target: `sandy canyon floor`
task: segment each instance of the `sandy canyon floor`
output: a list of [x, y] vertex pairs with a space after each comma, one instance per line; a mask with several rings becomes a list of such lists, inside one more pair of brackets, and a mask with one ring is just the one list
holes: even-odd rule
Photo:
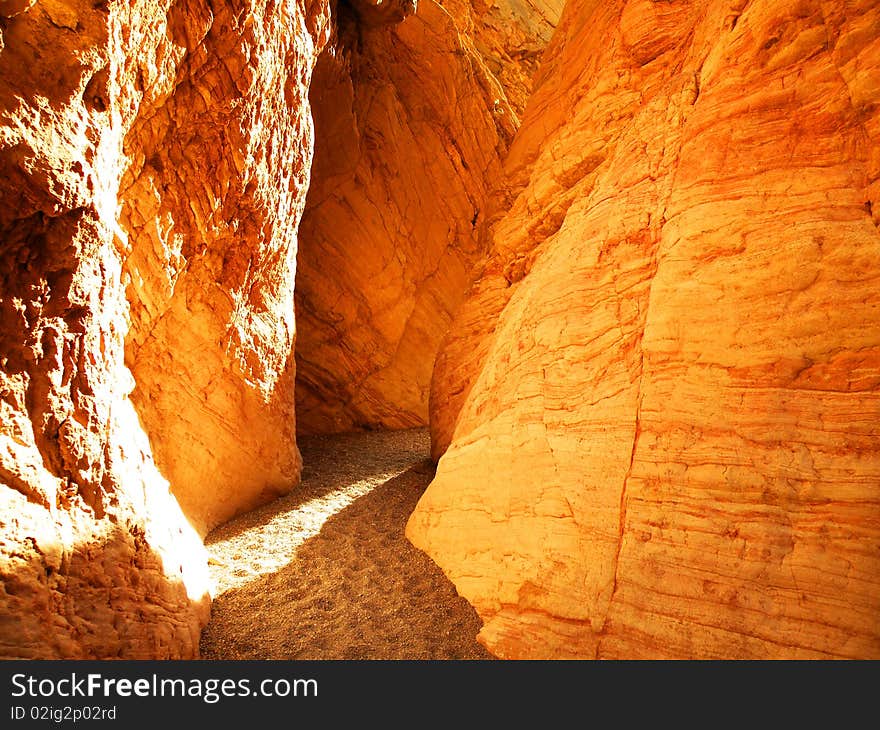
[[291, 494], [237, 518], [214, 530], [206, 540], [216, 595], [210, 622], [202, 634], [201, 652], [204, 659], [491, 659], [491, 655], [474, 639], [481, 625], [475, 612], [432, 561], [408, 542], [404, 534], [406, 521], [433, 476], [427, 429], [302, 438], [300, 445], [304, 461], [302, 485]]

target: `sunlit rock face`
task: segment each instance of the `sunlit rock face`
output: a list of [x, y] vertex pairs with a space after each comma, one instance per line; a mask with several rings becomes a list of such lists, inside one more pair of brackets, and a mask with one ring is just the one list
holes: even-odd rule
[[723, 657], [750, 658], [880, 657], [880, 233], [880, 6], [871, 0], [848, 2], [709, 0], [677, 2], [568, 2], [506, 164], [505, 215], [494, 225], [491, 257], [453, 323], [433, 376], [431, 425], [439, 471], [409, 522], [408, 537], [437, 561], [485, 621], [480, 640], [501, 657]]
[[[363, 427], [401, 428], [425, 423], [432, 367], [439, 344], [471, 280], [474, 265], [486, 252], [485, 222], [489, 219], [489, 194], [500, 179], [502, 161], [517, 125], [535, 66], [561, 10], [561, 0], [534, 5], [502, 2], [488, 8], [456, 0], [421, 0], [417, 13], [395, 26], [362, 22], [372, 3], [364, 1], [338, 5], [339, 32], [317, 64], [311, 95], [316, 131], [316, 154], [306, 211], [301, 225], [296, 292], [297, 336], [297, 419], [300, 432], [331, 432]], [[378, 8], [404, 6], [381, 2]]]
[[153, 443], [156, 459], [187, 516], [201, 532], [298, 484], [301, 462], [295, 443], [293, 338], [295, 333], [293, 300], [297, 227], [304, 205], [312, 156], [312, 129], [307, 97], [312, 68], [330, 30], [327, 4], [265, 1], [231, 4], [189, 2], [171, 7], [165, 41], [140, 71], [150, 91], [137, 118], [125, 138], [123, 151], [129, 163], [122, 180], [120, 221], [127, 234], [121, 246], [132, 321], [126, 344], [126, 362], [138, 384], [132, 396]]
[[[371, 28], [397, 24], [414, 13], [417, 8], [417, 0], [348, 0], [347, 5], [353, 12], [359, 26]], [[346, 0], [341, 0], [344, 4]]]
[[307, 94], [312, 66], [328, 36], [329, 10], [326, 4], [259, 0], [216, 3], [194, 0], [107, 3], [44, 1], [0, 4], [0, 477], [0, 656], [182, 658], [197, 656], [199, 632], [208, 612], [206, 559], [197, 532], [297, 482], [299, 470], [293, 423], [293, 281], [296, 227], [305, 199], [312, 144]]

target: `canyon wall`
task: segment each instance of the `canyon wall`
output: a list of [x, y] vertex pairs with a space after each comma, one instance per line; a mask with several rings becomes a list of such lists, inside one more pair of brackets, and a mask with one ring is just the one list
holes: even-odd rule
[[307, 93], [312, 67], [329, 35], [329, 7], [323, 2], [173, 0], [108, 3], [22, 0], [0, 4], [0, 478], [0, 655], [31, 658], [70, 657], [183, 658], [195, 656], [208, 609], [206, 558], [197, 532], [296, 483], [300, 471], [293, 424], [293, 284], [296, 226], [304, 205], [312, 145]]
[[426, 423], [432, 366], [439, 344], [471, 280], [474, 264], [485, 255], [489, 195], [500, 179], [502, 161], [518, 123], [539, 57], [559, 16], [562, 0], [521, 3], [505, 1], [485, 5], [459, 0], [422, 0], [417, 13], [398, 25], [387, 25], [409, 11], [387, 12], [366, 21], [367, 14], [379, 12], [357, 6], [339, 5], [339, 32], [318, 62], [311, 94], [316, 130], [316, 151], [306, 210], [301, 224], [296, 292], [297, 338], [297, 419], [300, 432], [342, 431], [363, 427], [402, 428]]
[[121, 224], [127, 235], [121, 246], [131, 314], [125, 358], [137, 385], [132, 397], [152, 443], [159, 468], [170, 480], [180, 505], [200, 533], [297, 485], [302, 462], [295, 445], [293, 340], [295, 332], [293, 298], [297, 225], [303, 209], [312, 155], [312, 130], [307, 97], [312, 67], [329, 34], [329, 8], [326, 3], [247, 2], [211, 4], [201, 1], [177, 3], [171, 9], [166, 44], [158, 49], [157, 81], [140, 69], [148, 95], [124, 140], [123, 152], [129, 163], [121, 183]]
[[[294, 486], [299, 478], [294, 400], [306, 431], [410, 426], [430, 418], [438, 475], [409, 521], [408, 537], [436, 560], [485, 620], [480, 640], [501, 657], [880, 657], [880, 76], [880, 8], [870, 0], [570, 1], [535, 74], [561, 7], [559, 0], [430, 2], [352, 0], [332, 6], [324, 0], [3, 1], [0, 16], [0, 657], [194, 658], [210, 591], [200, 535], [221, 521]], [[294, 302], [299, 323], [299, 379], [294, 390]], [[297, 227], [304, 214], [296, 298]]]
[[499, 657], [672, 658], [880, 658], [880, 8], [873, 0], [775, 2], [771, 0], [625, 1], [569, 0], [508, 157], [490, 258], [457, 315], [437, 362], [431, 392], [431, 423], [438, 473], [409, 521], [407, 535], [435, 559], [484, 619], [481, 641]]

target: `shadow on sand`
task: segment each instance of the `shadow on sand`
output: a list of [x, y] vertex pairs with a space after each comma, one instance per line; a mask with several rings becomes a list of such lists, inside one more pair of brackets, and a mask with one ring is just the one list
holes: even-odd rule
[[426, 555], [412, 546], [404, 535], [406, 521], [434, 474], [433, 464], [426, 459], [360, 497], [326, 521], [318, 534], [300, 545], [293, 560], [283, 568], [222, 594], [214, 603], [211, 621], [202, 634], [201, 648], [204, 659], [492, 659], [491, 655], [474, 640], [481, 624], [474, 610], [455, 590], [439, 568]]

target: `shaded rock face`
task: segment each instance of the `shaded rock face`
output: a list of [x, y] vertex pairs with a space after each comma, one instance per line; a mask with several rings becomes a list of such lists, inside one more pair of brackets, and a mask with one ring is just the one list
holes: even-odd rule
[[300, 432], [332, 432], [364, 427], [402, 428], [425, 423], [432, 367], [438, 346], [468, 286], [475, 263], [485, 254], [490, 192], [500, 179], [501, 163], [517, 125], [536, 62], [562, 7], [559, 1], [537, 6], [500, 3], [489, 10], [456, 0], [439, 4], [431, 0], [420, 2], [417, 13], [395, 27], [362, 20], [373, 6], [365, 1], [339, 5], [339, 34], [319, 61], [311, 91], [316, 130], [316, 151], [306, 211], [301, 224], [296, 293], [297, 335], [297, 419]]
[[42, 1], [0, 5], [0, 478], [0, 656], [65, 657], [187, 658], [197, 655], [199, 633], [208, 613], [206, 558], [197, 532], [297, 482], [299, 467], [293, 424], [293, 282], [296, 225], [304, 204], [311, 153], [311, 129], [306, 95], [312, 66], [329, 34], [327, 4], [262, 1], [211, 3], [195, 0], [107, 3]]
[[712, 0], [656, 3], [640, 0], [599, 3], [571, 0], [564, 13], [507, 162], [503, 217], [494, 225], [491, 257], [454, 322], [433, 374], [431, 424], [439, 472], [410, 519], [407, 536], [436, 560], [485, 620], [480, 640], [501, 657], [862, 657], [880, 658], [880, 287], [880, 7], [870, 0], [843, 3]]

